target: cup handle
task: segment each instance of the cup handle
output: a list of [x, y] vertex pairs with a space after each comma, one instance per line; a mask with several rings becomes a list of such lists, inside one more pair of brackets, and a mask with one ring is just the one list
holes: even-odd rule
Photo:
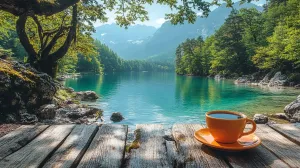
[[253, 120], [247, 119], [246, 118], [246, 123], [250, 123], [249, 122], [252, 124], [252, 129], [251, 130], [247, 132], [243, 132], [240, 137], [254, 133], [256, 129], [256, 124]]

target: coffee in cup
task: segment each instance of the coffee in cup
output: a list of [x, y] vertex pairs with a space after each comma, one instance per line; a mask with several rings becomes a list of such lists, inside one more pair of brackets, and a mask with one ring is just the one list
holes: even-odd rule
[[[244, 114], [236, 112], [226, 111], [213, 111], [206, 113], [206, 123], [209, 130], [213, 137], [214, 137], [215, 141], [222, 143], [235, 143], [240, 137], [251, 134], [256, 130], [256, 125], [254, 121], [247, 118]], [[246, 132], [244, 132], [245, 127], [247, 123], [251, 123], [253, 127], [250, 131]]]

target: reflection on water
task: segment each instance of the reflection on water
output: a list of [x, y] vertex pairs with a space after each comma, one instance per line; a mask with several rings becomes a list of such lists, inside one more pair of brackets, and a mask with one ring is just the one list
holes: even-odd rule
[[102, 98], [93, 104], [104, 110], [104, 117], [107, 123], [111, 114], [117, 111], [122, 113], [126, 119], [120, 123], [125, 124], [150, 123], [166, 123], [171, 124], [176, 122], [189, 123], [197, 123], [205, 120], [204, 116], [207, 111], [220, 109], [225, 110], [233, 110], [243, 112], [251, 116], [255, 113], [265, 113], [282, 112], [285, 105], [294, 100], [300, 93], [300, 91], [292, 89], [276, 89], [253, 87], [242, 85], [234, 86], [233, 81], [227, 80], [223, 80], [217, 81], [213, 79], [187, 76], [178, 76], [173, 73], [152, 73], [148, 72], [144, 73], [131, 72], [127, 73], [116, 73], [105, 75], [85, 75], [77, 79], [68, 79], [64, 84], [73, 88], [77, 91], [88, 90], [95, 90]]

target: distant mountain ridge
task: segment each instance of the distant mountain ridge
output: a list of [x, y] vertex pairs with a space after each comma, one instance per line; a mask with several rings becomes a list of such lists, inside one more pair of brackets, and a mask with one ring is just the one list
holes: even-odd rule
[[[194, 24], [190, 24], [186, 23], [182, 25], [173, 25], [168, 21], [164, 23], [161, 27], [157, 29], [151, 26], [137, 25], [131, 26], [126, 30], [122, 28], [115, 24], [108, 25], [104, 25], [96, 28], [96, 33], [92, 36], [99, 40], [103, 43], [107, 45], [118, 54], [121, 58], [128, 59], [148, 59], [156, 61], [167, 61], [169, 62], [174, 60], [175, 50], [177, 46], [188, 38], [195, 38], [201, 36], [205, 38], [213, 34], [225, 21], [225, 20], [229, 15], [232, 9], [231, 8], [227, 8], [225, 4], [223, 4], [211, 12], [207, 18], [203, 18], [199, 16]], [[258, 10], [262, 11], [263, 8], [254, 4], [250, 3], [246, 3], [242, 5], [234, 4], [233, 8], [237, 9], [246, 8], [255, 8]]]

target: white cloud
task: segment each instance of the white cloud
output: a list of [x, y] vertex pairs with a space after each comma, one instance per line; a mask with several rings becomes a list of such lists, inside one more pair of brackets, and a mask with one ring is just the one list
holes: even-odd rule
[[110, 43], [115, 44], [117, 44], [115, 42], [111, 41], [110, 42]]
[[260, 3], [261, 4], [257, 4], [257, 5], [262, 7], [264, 4]]
[[139, 44], [143, 43], [143, 40], [137, 40], [132, 42], [134, 44]]
[[157, 24], [162, 25], [166, 20], [163, 18], [158, 18], [160, 19], [156, 19], [155, 21]]
[[101, 36], [103, 36], [107, 34], [108, 33], [102, 33]]
[[202, 16], [204, 14], [202, 12], [198, 12], [197, 15], [198, 16]]

